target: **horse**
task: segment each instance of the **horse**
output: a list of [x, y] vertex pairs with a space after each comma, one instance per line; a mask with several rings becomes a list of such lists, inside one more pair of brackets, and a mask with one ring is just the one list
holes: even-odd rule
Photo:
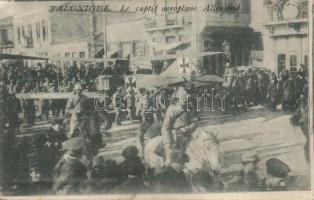
[[[203, 173], [205, 172], [215, 178], [219, 173], [221, 168], [220, 161], [219, 142], [217, 138], [218, 134], [218, 131], [205, 131], [203, 127], [198, 127], [192, 134], [191, 140], [188, 144], [186, 149], [186, 153], [189, 157], [189, 162], [185, 164], [185, 171], [192, 188], [194, 192], [202, 191], [201, 180], [193, 178], [195, 174]], [[162, 141], [162, 136], [157, 136], [148, 141], [144, 149], [144, 161], [148, 169], [158, 172], [162, 169], [164, 162], [164, 158], [157, 155], [154, 152], [157, 147]], [[219, 180], [219, 178], [216, 179]]]

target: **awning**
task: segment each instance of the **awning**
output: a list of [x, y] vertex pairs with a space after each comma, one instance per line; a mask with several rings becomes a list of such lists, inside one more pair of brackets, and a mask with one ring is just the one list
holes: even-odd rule
[[183, 42], [173, 43], [153, 43], [155, 42], [151, 43], [152, 48], [153, 48], [157, 51], [168, 51], [173, 49], [181, 45], [182, 43], [183, 45]]
[[12, 54], [0, 54], [0, 60], [7, 59], [17, 59], [32, 60], [48, 60], [48, 58], [47, 57], [43, 57], [29, 56], [24, 55]]

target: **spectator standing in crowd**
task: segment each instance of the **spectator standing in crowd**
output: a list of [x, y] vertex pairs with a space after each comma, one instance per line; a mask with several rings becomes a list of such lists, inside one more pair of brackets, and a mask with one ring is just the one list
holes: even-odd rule
[[138, 156], [138, 149], [134, 146], [127, 146], [123, 151], [122, 155], [125, 159], [121, 164], [122, 175], [126, 176], [125, 177], [125, 180], [120, 185], [116, 187], [108, 193], [126, 194], [127, 193], [148, 193], [151, 191], [150, 190], [144, 183], [145, 166], [142, 161]]
[[127, 105], [128, 117], [129, 120], [134, 120], [135, 116], [135, 108], [136, 110], [135, 103], [135, 94], [133, 89], [132, 88], [128, 88], [127, 91], [127, 95], [124, 97]]
[[116, 92], [113, 94], [112, 99], [112, 105], [115, 111], [115, 121], [116, 125], [120, 126], [121, 124], [121, 115], [123, 107], [123, 100], [124, 100], [122, 92], [122, 87], [118, 87]]
[[183, 170], [183, 169], [185, 165], [189, 160], [188, 155], [183, 152], [184, 151], [178, 150], [176, 150], [171, 153], [171, 156], [170, 161], [171, 159], [170, 165], [165, 167], [154, 179], [154, 185], [157, 193], [188, 193], [192, 192], [192, 189], [189, 183]]
[[274, 73], [270, 73], [270, 83], [268, 87], [268, 92], [267, 97], [269, 101], [269, 107], [271, 111], [275, 111], [277, 106], [277, 94], [278, 96], [277, 87], [278, 81], [275, 74]]
[[136, 112], [136, 116], [140, 118], [141, 121], [143, 121], [145, 117], [144, 118], [144, 113], [148, 110], [149, 106], [149, 99], [145, 88], [141, 88], [140, 87], [139, 92], [137, 99]]
[[245, 152], [242, 156], [242, 168], [239, 175], [232, 180], [227, 183], [226, 185], [226, 189], [232, 191], [259, 191], [260, 189], [259, 181], [256, 173], [257, 167], [258, 166], [256, 166], [259, 161], [258, 155], [254, 152]]
[[66, 113], [70, 115], [71, 116], [70, 123], [70, 130], [68, 138], [69, 137], [75, 137], [77, 136], [88, 137], [88, 132], [87, 134], [88, 128], [88, 119], [89, 108], [90, 106], [88, 97], [82, 94], [82, 87], [79, 83], [75, 85], [74, 89], [74, 93], [73, 97], [69, 98], [66, 107]]
[[262, 181], [262, 189], [265, 191], [286, 191], [287, 189], [286, 180], [287, 182], [288, 173], [292, 171], [291, 170], [289, 166], [287, 164], [280, 160], [276, 158], [271, 158], [266, 161], [266, 176]]
[[74, 194], [76, 195], [81, 193], [85, 189], [84, 185], [87, 180], [87, 169], [85, 165], [81, 161], [83, 154], [83, 148], [85, 144], [85, 139], [81, 137], [77, 137], [69, 140], [63, 143], [63, 148], [67, 150], [67, 151], [61, 159], [57, 164], [54, 169], [53, 176], [53, 190], [56, 194], [61, 195]]

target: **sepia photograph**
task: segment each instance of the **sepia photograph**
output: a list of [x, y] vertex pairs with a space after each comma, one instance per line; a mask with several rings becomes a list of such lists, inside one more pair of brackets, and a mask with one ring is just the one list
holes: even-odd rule
[[[0, 198], [41, 196], [59, 198], [65, 195], [77, 195], [81, 197], [120, 195], [136, 195], [130, 199], [144, 195], [152, 199], [160, 195], [188, 195], [192, 198], [197, 195], [246, 195], [258, 193], [261, 197], [271, 194], [285, 194], [288, 198], [290, 192], [301, 192], [289, 198], [304, 199], [314, 198], [311, 194], [311, 158], [313, 154], [313, 110], [312, 53], [313, 31], [312, 2], [305, 0], [126, 0], [45, 1], [9, 0], [0, 3]], [[204, 196], [200, 199], [209, 199], [210, 196]]]

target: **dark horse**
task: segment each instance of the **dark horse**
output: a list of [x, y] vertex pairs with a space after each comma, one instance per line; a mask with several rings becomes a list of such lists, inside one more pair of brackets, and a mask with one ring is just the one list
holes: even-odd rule
[[239, 104], [242, 105], [244, 111], [246, 111], [246, 103], [244, 82], [243, 78], [241, 78], [238, 76], [234, 76], [231, 81], [231, 82], [230, 86], [226, 88], [226, 106], [230, 108], [232, 105], [234, 110], [238, 111], [238, 106]]

